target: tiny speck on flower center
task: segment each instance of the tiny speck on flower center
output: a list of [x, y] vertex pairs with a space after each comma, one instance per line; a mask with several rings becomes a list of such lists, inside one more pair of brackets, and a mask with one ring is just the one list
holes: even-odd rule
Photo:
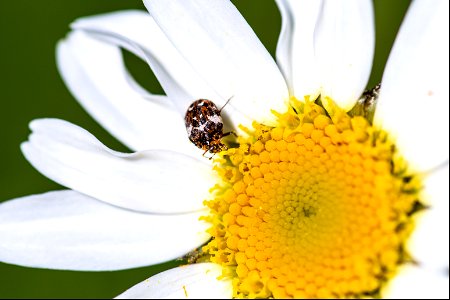
[[412, 216], [421, 205], [418, 199], [421, 184], [416, 175], [408, 173], [406, 166], [386, 133], [374, 127], [363, 116], [350, 116], [326, 98], [316, 102], [291, 99], [287, 113], [273, 112], [279, 118], [277, 127], [270, 127], [254, 122], [252, 129], [244, 129], [249, 135], [238, 137], [239, 147], [228, 149], [220, 153], [215, 161], [215, 169], [223, 181], [212, 189], [212, 200], [205, 201], [212, 213], [204, 218], [213, 224], [209, 231], [213, 238], [203, 249], [210, 261], [224, 266], [224, 276], [232, 278], [235, 297], [242, 298], [323, 298], [378, 297], [386, 282], [394, 276], [399, 266], [409, 259], [405, 245], [413, 226]]

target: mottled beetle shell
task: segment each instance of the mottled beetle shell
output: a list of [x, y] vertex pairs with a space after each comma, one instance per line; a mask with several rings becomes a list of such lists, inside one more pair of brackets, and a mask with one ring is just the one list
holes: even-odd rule
[[185, 123], [189, 139], [191, 142], [201, 149], [212, 153], [216, 153], [226, 149], [226, 146], [220, 141], [223, 136], [223, 122], [220, 115], [220, 111], [212, 101], [205, 99], [200, 99], [193, 102], [188, 108], [185, 117]]

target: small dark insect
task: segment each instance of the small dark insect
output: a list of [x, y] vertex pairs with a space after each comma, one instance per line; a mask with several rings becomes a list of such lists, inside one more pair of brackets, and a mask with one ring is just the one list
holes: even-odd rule
[[204, 255], [204, 254], [201, 249], [196, 249], [188, 253], [184, 256], [183, 255], [182, 259], [186, 260], [188, 264], [192, 264], [197, 262], [202, 255]]
[[226, 145], [222, 143], [221, 139], [226, 136], [232, 133], [232, 132], [223, 133], [223, 121], [221, 115], [221, 111], [230, 100], [230, 98], [220, 110], [217, 107], [211, 100], [205, 99], [199, 99], [193, 102], [188, 108], [185, 117], [185, 124], [189, 140], [199, 148], [206, 151], [202, 154], [205, 155], [208, 151], [214, 154], [227, 149]]
[[365, 91], [352, 109], [353, 110], [349, 111], [350, 116], [362, 116], [366, 118], [370, 123], [372, 123], [379, 94], [381, 84], [378, 84], [373, 88]]

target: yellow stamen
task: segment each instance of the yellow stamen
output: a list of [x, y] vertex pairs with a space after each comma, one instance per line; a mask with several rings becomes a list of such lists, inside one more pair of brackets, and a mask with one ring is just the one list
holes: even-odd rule
[[215, 169], [224, 181], [211, 190], [214, 199], [206, 202], [212, 213], [206, 219], [214, 225], [209, 230], [214, 239], [202, 250], [209, 255], [211, 261], [224, 266], [224, 276], [232, 277], [235, 297], [247, 298], [270, 297], [280, 298], [291, 297], [297, 298], [378, 297], [382, 288], [407, 258], [405, 243], [413, 227], [412, 216], [420, 203], [418, 199], [419, 183], [417, 177], [407, 173], [404, 161], [399, 157], [394, 145], [385, 132], [375, 128], [362, 116], [350, 116], [340, 109], [329, 99], [322, 99], [323, 106], [307, 100], [303, 102], [291, 98], [291, 106], [286, 113], [273, 112], [279, 119], [278, 127], [270, 127], [254, 122], [252, 130], [245, 129], [249, 136], [238, 138], [239, 148], [231, 148], [221, 153], [216, 161]]

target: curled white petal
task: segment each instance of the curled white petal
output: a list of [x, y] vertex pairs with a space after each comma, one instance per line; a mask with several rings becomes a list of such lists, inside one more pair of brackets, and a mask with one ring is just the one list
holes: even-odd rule
[[38, 119], [29, 124], [33, 132], [29, 137], [29, 141], [22, 144], [22, 151], [29, 162], [44, 175], [62, 185], [117, 206], [139, 211], [158, 213], [175, 213], [199, 210], [203, 208], [203, 202], [208, 196], [209, 188], [215, 184], [215, 177], [207, 159], [198, 160], [180, 153], [164, 150], [151, 150], [138, 152], [131, 154], [115, 152], [102, 144], [93, 136], [82, 128], [65, 121], [54, 119]]
[[307, 95], [316, 98], [320, 92], [320, 85], [319, 76], [316, 59], [314, 51], [314, 32], [322, 3], [322, 1], [300, 0], [276, 0], [282, 17], [282, 26], [277, 46], [276, 53], [277, 62], [285, 77], [291, 94], [299, 99], [303, 99]]
[[82, 18], [75, 21], [71, 26], [74, 30], [82, 31], [99, 40], [108, 43], [113, 46], [122, 47], [132, 52], [148, 63], [169, 98], [174, 104], [179, 113], [183, 116], [189, 104], [196, 99], [203, 98], [212, 99], [219, 102], [227, 100], [221, 98], [209, 85], [207, 81], [199, 75], [190, 63], [185, 59], [161, 30], [150, 15], [143, 11], [135, 11], [131, 10], [106, 14], [98, 16]]
[[408, 161], [416, 168], [421, 171], [427, 171], [449, 160], [449, 2], [445, 0], [423, 1], [418, 0], [411, 4], [394, 45], [386, 66], [374, 119], [375, 124], [386, 129], [396, 138], [398, 147]]
[[220, 266], [212, 263], [202, 263], [200, 264], [188, 265], [168, 270], [153, 276], [136, 285], [117, 297], [117, 299], [147, 299], [151, 298], [190, 299], [232, 299], [232, 287], [231, 280], [217, 279], [222, 274], [222, 270]]
[[339, 104], [344, 110], [350, 110], [354, 105], [366, 87], [370, 74], [374, 52], [375, 39], [373, 7], [371, 0], [333, 0], [324, 1], [322, 7], [314, 33], [314, 43], [316, 59], [318, 65], [323, 96], [329, 96]]
[[97, 271], [126, 269], [156, 264], [177, 258], [198, 247], [209, 239], [205, 231], [209, 225], [198, 220], [204, 212], [200, 212], [176, 215], [154, 215], [134, 212], [109, 205], [85, 195], [72, 191], [56, 191], [16, 199], [0, 204], [0, 261], [8, 263], [31, 267], [55, 269]]
[[154, 148], [176, 149], [180, 152], [188, 153], [196, 153], [194, 148], [187, 138], [184, 123], [179, 114], [175, 111], [171, 102], [165, 96], [153, 95], [137, 90], [138, 86], [134, 82], [126, 70], [120, 50], [115, 46], [100, 41], [82, 32], [74, 32], [58, 44], [57, 51], [57, 61], [60, 72], [66, 84], [76, 98], [91, 115], [110, 132], [129, 147], [135, 150], [143, 150]]
[[[285, 110], [288, 99], [288, 93], [285, 82], [277, 66], [267, 51], [238, 11], [231, 2], [214, 0], [172, 1], [158, 1], [144, 1], [145, 5], [155, 20], [174, 45], [192, 66], [214, 89], [224, 99], [234, 96], [230, 102], [224, 110], [234, 126], [241, 123], [248, 126], [252, 120], [264, 121], [269, 124], [276, 119], [270, 112], [271, 108], [280, 111]], [[223, 99], [218, 105], [224, 104]]]

